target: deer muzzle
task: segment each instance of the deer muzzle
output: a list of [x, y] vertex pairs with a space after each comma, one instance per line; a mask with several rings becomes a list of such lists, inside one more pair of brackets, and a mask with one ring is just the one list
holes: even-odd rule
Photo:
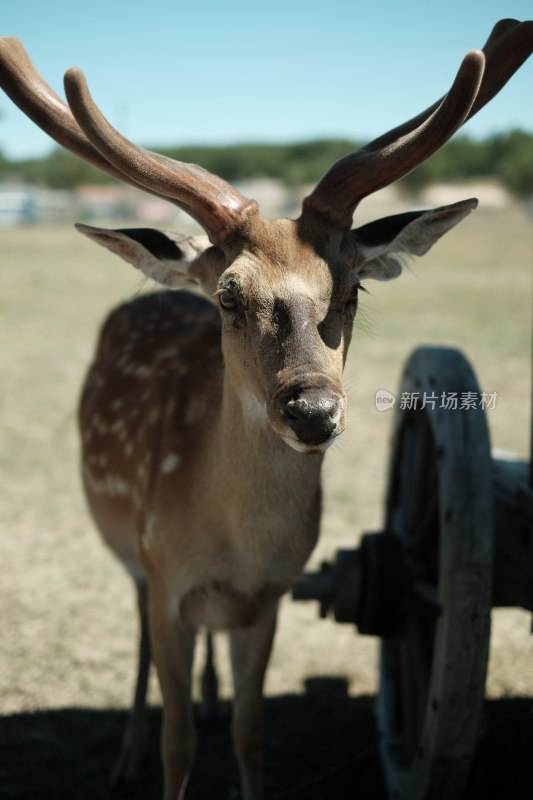
[[344, 429], [345, 411], [346, 401], [343, 393], [324, 380], [321, 386], [300, 385], [289, 387], [285, 387], [277, 392], [273, 400], [271, 417], [273, 426], [287, 443], [295, 449], [307, 453], [324, 451]]

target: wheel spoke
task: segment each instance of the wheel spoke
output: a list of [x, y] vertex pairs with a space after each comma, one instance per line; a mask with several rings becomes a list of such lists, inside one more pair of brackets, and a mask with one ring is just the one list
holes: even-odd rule
[[401, 672], [401, 722], [403, 746], [403, 758], [406, 766], [410, 764], [415, 753], [418, 739], [418, 705], [419, 699], [413, 673], [412, 654], [405, 636], [400, 641], [400, 661], [399, 665]]
[[407, 530], [411, 539], [418, 525], [418, 521], [425, 516], [424, 511], [426, 507], [428, 495], [428, 488], [429, 469], [431, 462], [432, 441], [429, 423], [425, 414], [419, 412], [413, 419], [411, 434], [413, 454], [409, 478], [410, 484], [409, 497], [407, 505]]
[[435, 480], [428, 481], [430, 488], [423, 512], [419, 515], [419, 520], [414, 522], [413, 531], [413, 537], [415, 545], [417, 549], [422, 549], [427, 545], [428, 541], [433, 541], [436, 529], [435, 523], [438, 518], [438, 489], [435, 475]]
[[432, 655], [432, 636], [429, 630], [434, 627], [426, 625], [419, 617], [411, 615], [407, 621], [406, 630], [406, 639], [410, 651], [414, 682], [416, 686], [417, 698], [417, 740], [422, 726], [431, 673]]

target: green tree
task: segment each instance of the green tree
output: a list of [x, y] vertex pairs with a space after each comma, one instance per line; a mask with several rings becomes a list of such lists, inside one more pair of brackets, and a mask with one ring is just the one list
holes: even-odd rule
[[[277, 178], [292, 186], [317, 182], [334, 162], [357, 147], [356, 143], [345, 140], [314, 140], [288, 144], [243, 144], [224, 147], [209, 147], [195, 146], [167, 148], [161, 152], [180, 161], [196, 163], [230, 181], [259, 177]], [[442, 149], [401, 181], [400, 185], [406, 192], [417, 193], [434, 181], [453, 181], [484, 177], [495, 177], [516, 196], [524, 198], [533, 196], [533, 134], [518, 130], [492, 136], [480, 141], [464, 136], [454, 138]], [[55, 148], [47, 158], [10, 163], [0, 152], [0, 180], [19, 180], [47, 187], [71, 189], [82, 184], [97, 184], [110, 182], [112, 178], [60, 148]]]

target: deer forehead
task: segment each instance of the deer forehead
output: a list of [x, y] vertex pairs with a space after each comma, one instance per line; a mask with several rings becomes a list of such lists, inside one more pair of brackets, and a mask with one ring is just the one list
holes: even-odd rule
[[336, 295], [345, 293], [350, 287], [350, 271], [339, 258], [325, 258], [312, 244], [300, 238], [296, 223], [289, 220], [275, 220], [258, 226], [244, 248], [220, 277], [219, 288], [237, 292], [251, 310], [271, 310], [277, 301], [281, 300], [288, 304], [306, 299], [310, 300], [314, 306], [328, 308]]
[[272, 270], [267, 268], [264, 263], [255, 263], [250, 260], [243, 263], [235, 264], [222, 275], [219, 282], [219, 288], [230, 290], [239, 296], [243, 304], [249, 312], [266, 313], [273, 310], [280, 300], [288, 307], [303, 300], [309, 300], [313, 306], [326, 311], [331, 302], [333, 291], [333, 280], [330, 271], [317, 269], [313, 274], [297, 272], [289, 268], [285, 270]]

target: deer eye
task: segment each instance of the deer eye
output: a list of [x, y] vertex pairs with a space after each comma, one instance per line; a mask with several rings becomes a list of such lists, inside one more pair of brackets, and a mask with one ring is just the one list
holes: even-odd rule
[[353, 319], [357, 310], [358, 300], [358, 292], [360, 287], [359, 284], [355, 284], [352, 288], [348, 299], [346, 303], [344, 312], [346, 317], [350, 319]]
[[229, 290], [223, 290], [218, 293], [218, 297], [219, 301], [221, 307], [227, 310], [233, 310], [237, 308], [238, 304], [237, 298]]

